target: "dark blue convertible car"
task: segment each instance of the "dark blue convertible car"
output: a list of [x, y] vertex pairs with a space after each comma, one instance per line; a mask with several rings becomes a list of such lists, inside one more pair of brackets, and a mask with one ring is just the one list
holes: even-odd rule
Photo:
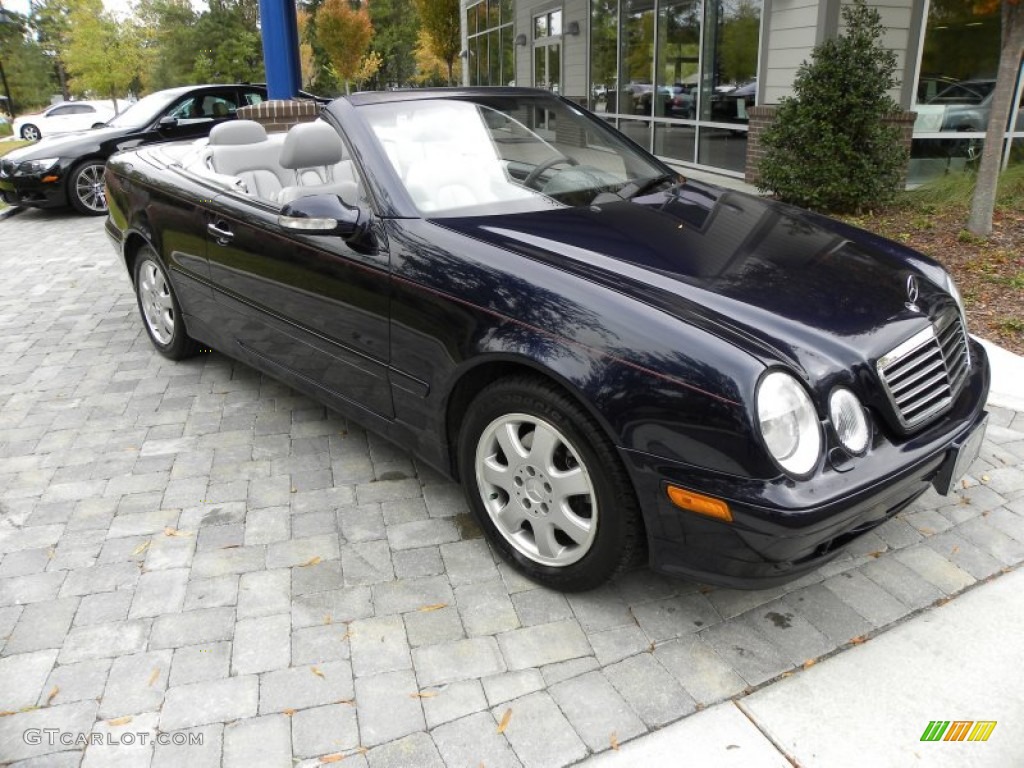
[[976, 456], [984, 431], [989, 372], [984, 352], [967, 334], [961, 300], [948, 274], [937, 263], [900, 245], [803, 210], [686, 180], [581, 108], [548, 92], [489, 88], [357, 94], [331, 103], [318, 120], [269, 137], [257, 123], [237, 120], [214, 128], [207, 141], [146, 147], [114, 156], [107, 169], [108, 233], [125, 261], [148, 334], [159, 353], [176, 360], [207, 344], [276, 377], [394, 441], [459, 482], [497, 552], [534, 579], [563, 590], [591, 589], [639, 558], [668, 573], [740, 587], [764, 587], [805, 574], [933, 488], [948, 493]]

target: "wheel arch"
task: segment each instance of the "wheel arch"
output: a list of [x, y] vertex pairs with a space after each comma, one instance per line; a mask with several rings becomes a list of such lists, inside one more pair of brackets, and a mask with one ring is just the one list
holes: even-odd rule
[[507, 355], [494, 355], [474, 360], [473, 364], [460, 372], [448, 391], [444, 407], [444, 430], [448, 461], [453, 477], [459, 480], [458, 459], [458, 438], [468, 406], [482, 389], [499, 380], [518, 377], [528, 377], [541, 380], [551, 384], [584, 410], [593, 420], [615, 449], [620, 448], [621, 442], [610, 424], [585, 396], [569, 377], [531, 358]]

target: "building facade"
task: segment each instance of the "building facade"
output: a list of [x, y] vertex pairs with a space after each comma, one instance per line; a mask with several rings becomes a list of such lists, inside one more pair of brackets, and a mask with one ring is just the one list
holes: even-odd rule
[[[478, 0], [463, 0], [463, 78], [467, 85], [520, 85], [547, 88], [590, 108], [637, 142], [670, 162], [742, 177], [747, 170], [751, 107], [774, 104], [791, 93], [795, 73], [818, 43], [840, 32], [842, 0]], [[884, 44], [897, 53], [899, 85], [890, 94], [904, 110], [916, 112], [908, 180], [913, 184], [976, 163], [984, 136], [998, 60], [1001, 35], [998, 5], [987, 13], [966, 0], [868, 0], [881, 14], [886, 33]], [[1018, 75], [1015, 105], [1003, 149], [1006, 162], [1024, 162], [1024, 77]]]

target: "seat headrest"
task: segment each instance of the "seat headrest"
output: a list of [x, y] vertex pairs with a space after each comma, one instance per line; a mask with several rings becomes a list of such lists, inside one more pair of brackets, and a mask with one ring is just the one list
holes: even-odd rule
[[301, 123], [292, 127], [287, 133], [281, 153], [280, 164], [285, 168], [293, 170], [334, 165], [344, 158], [343, 142], [337, 132], [325, 122], [318, 120], [310, 123]]
[[267, 134], [265, 128], [256, 121], [237, 119], [229, 122], [222, 123], [212, 128], [209, 135], [209, 146], [224, 146], [254, 144], [267, 140]]

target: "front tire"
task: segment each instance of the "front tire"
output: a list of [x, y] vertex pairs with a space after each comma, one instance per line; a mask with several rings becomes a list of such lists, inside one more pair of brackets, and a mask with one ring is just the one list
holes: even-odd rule
[[459, 468], [470, 505], [497, 551], [526, 576], [540, 583], [566, 592], [593, 589], [633, 563], [643, 543], [638, 506], [629, 479], [609, 440], [589, 415], [565, 393], [546, 381], [529, 377], [501, 380], [485, 388], [469, 406], [461, 430], [458, 448]]
[[194, 354], [198, 348], [196, 342], [187, 335], [180, 307], [170, 281], [155, 252], [146, 245], [140, 251], [137, 257], [134, 270], [134, 281], [137, 300], [143, 322], [152, 343], [160, 354], [172, 360], [181, 360]]
[[41, 137], [41, 132], [34, 124], [25, 124], [21, 130], [21, 137], [26, 140], [31, 141], [38, 141]]
[[90, 160], [76, 167], [72, 172], [68, 181], [68, 193], [69, 201], [76, 211], [82, 214], [96, 216], [105, 215], [108, 211], [103, 178], [104, 180], [105, 161]]

